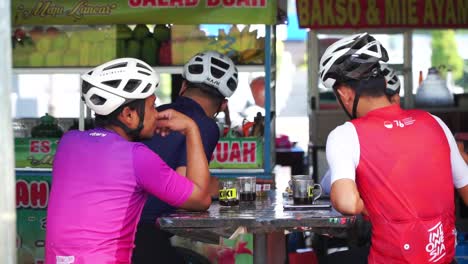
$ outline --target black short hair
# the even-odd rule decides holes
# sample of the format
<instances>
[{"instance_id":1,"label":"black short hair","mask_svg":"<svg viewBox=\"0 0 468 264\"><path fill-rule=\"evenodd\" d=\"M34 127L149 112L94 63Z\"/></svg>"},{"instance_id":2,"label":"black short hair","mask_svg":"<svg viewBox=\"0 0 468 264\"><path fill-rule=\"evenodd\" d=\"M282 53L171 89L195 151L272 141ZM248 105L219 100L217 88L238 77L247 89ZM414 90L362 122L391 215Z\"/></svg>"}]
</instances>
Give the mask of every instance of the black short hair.
<instances>
[{"instance_id":1,"label":"black short hair","mask_svg":"<svg viewBox=\"0 0 468 264\"><path fill-rule=\"evenodd\" d=\"M136 110L141 104L145 105L145 99L137 99L125 104L124 104L118 108L108 115L101 115L95 114L95 126L98 127L103 128L110 125L115 124L118 119L118 115L122 112L125 107L129 107L132 110Z\"/></svg>"},{"instance_id":2,"label":"black short hair","mask_svg":"<svg viewBox=\"0 0 468 264\"><path fill-rule=\"evenodd\" d=\"M386 86L386 81L383 75L379 74L378 75L370 77L366 79L358 80L354 80L352 79L345 81L336 82L333 87L334 90L343 85L348 86L355 90L359 89L361 96L376 97L386 96L385 90Z\"/></svg>"}]
</instances>

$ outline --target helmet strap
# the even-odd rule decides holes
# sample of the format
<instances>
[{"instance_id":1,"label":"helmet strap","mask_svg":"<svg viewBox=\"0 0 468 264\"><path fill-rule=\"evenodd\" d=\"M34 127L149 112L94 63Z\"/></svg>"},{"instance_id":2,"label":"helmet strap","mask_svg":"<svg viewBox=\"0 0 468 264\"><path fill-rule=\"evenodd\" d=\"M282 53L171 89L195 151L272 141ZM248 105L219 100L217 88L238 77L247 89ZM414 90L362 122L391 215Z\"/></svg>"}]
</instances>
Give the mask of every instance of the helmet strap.
<instances>
[{"instance_id":1,"label":"helmet strap","mask_svg":"<svg viewBox=\"0 0 468 264\"><path fill-rule=\"evenodd\" d=\"M216 119L221 110L222 106L224 102L225 101L221 101L221 102L218 107L216 112L213 117L213 119Z\"/></svg>"},{"instance_id":2,"label":"helmet strap","mask_svg":"<svg viewBox=\"0 0 468 264\"><path fill-rule=\"evenodd\" d=\"M113 123L123 129L126 134L130 137L131 141L140 141L141 139L140 134L143 128L144 128L143 121L144 123L145 105L146 104L142 103L137 105L136 110L139 116L139 123L137 127L138 128L132 129L130 128L123 123L119 120L118 119L114 119Z\"/></svg>"},{"instance_id":3,"label":"helmet strap","mask_svg":"<svg viewBox=\"0 0 468 264\"><path fill-rule=\"evenodd\" d=\"M333 89L335 93L336 98L337 97L340 104L347 115L350 119L353 119L351 114L347 111L343 102L340 95L339 94L335 89Z\"/></svg>"},{"instance_id":4,"label":"helmet strap","mask_svg":"<svg viewBox=\"0 0 468 264\"><path fill-rule=\"evenodd\" d=\"M357 113L356 115L357 109L357 108L359 100L361 93L359 87L356 90L355 99L354 97L353 106L351 119L353 119L357 118Z\"/></svg>"},{"instance_id":5,"label":"helmet strap","mask_svg":"<svg viewBox=\"0 0 468 264\"><path fill-rule=\"evenodd\" d=\"M351 120L357 118L356 111L357 113L357 108L359 100L361 93L360 85L357 85L354 90L355 90L355 95L353 103L352 113L349 113L344 104L339 93L338 93L336 88L333 88L334 93L338 100L344 111Z\"/></svg>"}]
</instances>

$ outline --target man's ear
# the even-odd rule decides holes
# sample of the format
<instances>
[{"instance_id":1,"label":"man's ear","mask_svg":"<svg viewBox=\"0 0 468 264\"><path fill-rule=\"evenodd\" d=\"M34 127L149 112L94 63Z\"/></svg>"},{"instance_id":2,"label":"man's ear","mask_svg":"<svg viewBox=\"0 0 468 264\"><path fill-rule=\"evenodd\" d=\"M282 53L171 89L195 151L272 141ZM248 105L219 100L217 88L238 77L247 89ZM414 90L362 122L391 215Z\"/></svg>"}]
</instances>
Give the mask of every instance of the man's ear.
<instances>
[{"instance_id":1,"label":"man's ear","mask_svg":"<svg viewBox=\"0 0 468 264\"><path fill-rule=\"evenodd\" d=\"M338 93L344 105L349 105L353 103L355 94L353 90L348 86L344 85L340 85L337 89L337 93Z\"/></svg>"},{"instance_id":2,"label":"man's ear","mask_svg":"<svg viewBox=\"0 0 468 264\"><path fill-rule=\"evenodd\" d=\"M390 99L390 100L392 104L396 104L400 105L400 98L399 94L395 94L397 95L393 95Z\"/></svg>"},{"instance_id":3,"label":"man's ear","mask_svg":"<svg viewBox=\"0 0 468 264\"><path fill-rule=\"evenodd\" d=\"M181 90L180 88L179 95L183 95L183 94L187 89L187 82L185 79L182 83Z\"/></svg>"},{"instance_id":4,"label":"man's ear","mask_svg":"<svg viewBox=\"0 0 468 264\"><path fill-rule=\"evenodd\" d=\"M228 105L228 99L223 99L223 102L221 104L220 111L218 112L224 112L226 109Z\"/></svg>"},{"instance_id":5,"label":"man's ear","mask_svg":"<svg viewBox=\"0 0 468 264\"><path fill-rule=\"evenodd\" d=\"M119 117L118 117L121 122L128 126L131 126L132 123L134 118L136 117L136 111L131 109L127 106L123 108L123 109L119 115Z\"/></svg>"}]
</instances>

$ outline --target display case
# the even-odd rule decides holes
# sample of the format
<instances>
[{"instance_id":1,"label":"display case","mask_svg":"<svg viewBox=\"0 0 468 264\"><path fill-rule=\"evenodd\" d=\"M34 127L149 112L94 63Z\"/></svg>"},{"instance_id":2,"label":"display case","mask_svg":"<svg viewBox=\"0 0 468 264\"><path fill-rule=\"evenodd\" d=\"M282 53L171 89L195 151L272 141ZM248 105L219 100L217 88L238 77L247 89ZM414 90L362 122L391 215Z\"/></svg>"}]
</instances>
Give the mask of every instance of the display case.
<instances>
[{"instance_id":1,"label":"display case","mask_svg":"<svg viewBox=\"0 0 468 264\"><path fill-rule=\"evenodd\" d=\"M232 58L238 66L240 72L265 72L265 86L271 89L265 89L265 102L273 102L275 86L274 78L275 68L275 29L274 25L220 25L216 35L210 35L201 30L199 26L183 25L114 25L44 26L40 29L36 26L17 26L12 40L15 44L14 54L22 52L21 57L13 55L14 74L51 74L64 73L79 74L87 71L93 66L118 57L127 56L136 57L149 63L159 73L182 74L182 66L193 54L207 50L215 50ZM246 173L255 175L260 179L270 180L273 165L272 142L274 135L274 124L272 112L273 103L265 103L265 113L270 113L263 118L264 126L263 137L234 137L222 138L216 147L210 168L215 175L221 177L233 177ZM85 105L80 101L82 108L80 118L81 126L86 118L92 114L85 109ZM147 47L146 40L154 44ZM102 34L106 39L98 38ZM164 30L157 28L162 26Z\"/></svg>"}]
</instances>

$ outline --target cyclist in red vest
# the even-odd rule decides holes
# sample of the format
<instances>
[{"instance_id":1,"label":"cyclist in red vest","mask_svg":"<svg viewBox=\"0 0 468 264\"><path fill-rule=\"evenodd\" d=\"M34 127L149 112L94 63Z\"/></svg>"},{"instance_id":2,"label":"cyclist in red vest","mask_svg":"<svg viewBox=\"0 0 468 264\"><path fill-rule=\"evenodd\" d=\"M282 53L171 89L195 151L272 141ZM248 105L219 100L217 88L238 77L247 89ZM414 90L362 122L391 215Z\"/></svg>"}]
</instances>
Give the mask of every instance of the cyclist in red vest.
<instances>
[{"instance_id":1,"label":"cyclist in red vest","mask_svg":"<svg viewBox=\"0 0 468 264\"><path fill-rule=\"evenodd\" d=\"M320 61L320 77L325 86L334 90L340 104L351 120L333 130L327 139L326 152L331 174L331 200L334 207L343 214L367 214L372 224L372 244L368 259L368 263L452 263L455 251L455 228L454 185L464 200L468 204L468 168L462 159L450 130L439 118L421 110L404 110L390 100L395 92L386 82L379 63L388 61L388 56L384 47L369 34L363 33L341 39L330 46L325 52Z\"/></svg>"}]
</instances>

